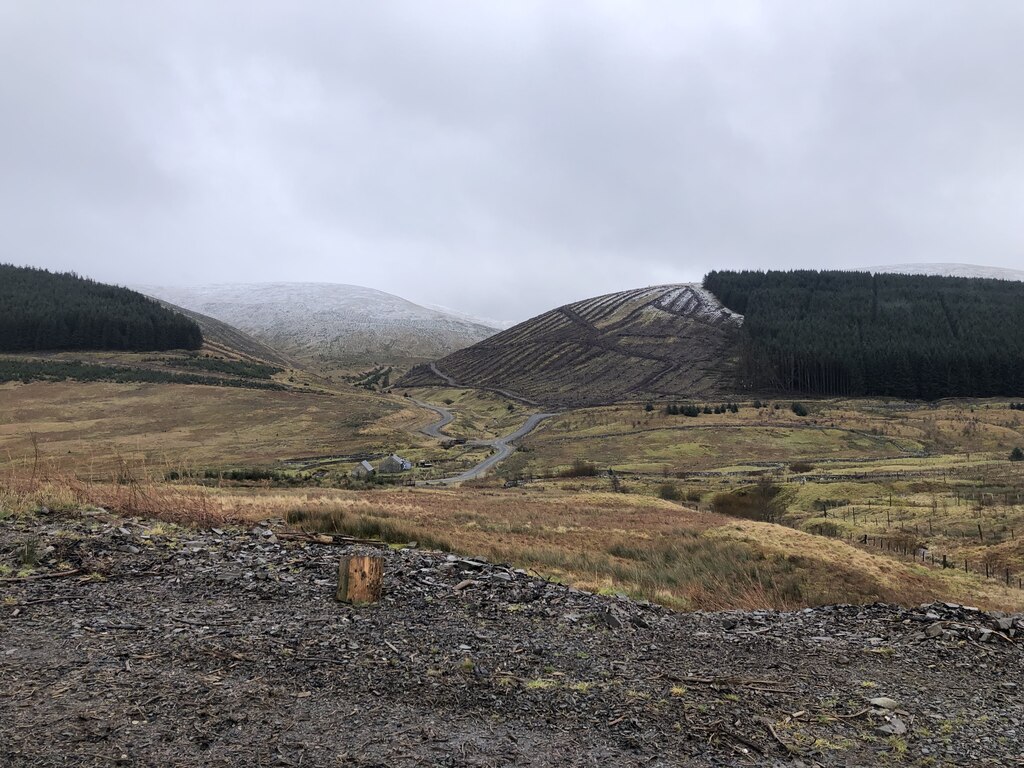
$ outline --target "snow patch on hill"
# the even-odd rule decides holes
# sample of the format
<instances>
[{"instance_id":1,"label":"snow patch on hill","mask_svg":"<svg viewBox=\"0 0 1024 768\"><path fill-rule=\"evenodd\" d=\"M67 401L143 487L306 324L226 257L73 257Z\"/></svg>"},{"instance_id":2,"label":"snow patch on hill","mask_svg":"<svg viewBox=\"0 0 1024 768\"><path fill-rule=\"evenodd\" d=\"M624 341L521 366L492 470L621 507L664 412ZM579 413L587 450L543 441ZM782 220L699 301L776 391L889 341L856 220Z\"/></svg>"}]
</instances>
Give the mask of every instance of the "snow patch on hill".
<instances>
[{"instance_id":1,"label":"snow patch on hill","mask_svg":"<svg viewBox=\"0 0 1024 768\"><path fill-rule=\"evenodd\" d=\"M987 278L1014 281L1024 281L1024 271L1005 268L953 263L918 263L867 267L862 270L874 273L886 273L928 275L974 278Z\"/></svg>"},{"instance_id":2,"label":"snow patch on hill","mask_svg":"<svg viewBox=\"0 0 1024 768\"><path fill-rule=\"evenodd\" d=\"M139 286L135 288L149 295L210 316L236 327L273 346L296 355L329 359L369 359L382 361L401 358L433 358L442 356L487 338L498 330L494 327L422 306L385 292L360 286L324 283L262 283L258 284L222 284L193 287Z\"/></svg>"},{"instance_id":3,"label":"snow patch on hill","mask_svg":"<svg viewBox=\"0 0 1024 768\"><path fill-rule=\"evenodd\" d=\"M682 284L666 292L655 304L659 307L675 314L697 318L710 322L717 322L728 321L742 324L743 316L728 309L710 292L705 289L699 284Z\"/></svg>"}]
</instances>

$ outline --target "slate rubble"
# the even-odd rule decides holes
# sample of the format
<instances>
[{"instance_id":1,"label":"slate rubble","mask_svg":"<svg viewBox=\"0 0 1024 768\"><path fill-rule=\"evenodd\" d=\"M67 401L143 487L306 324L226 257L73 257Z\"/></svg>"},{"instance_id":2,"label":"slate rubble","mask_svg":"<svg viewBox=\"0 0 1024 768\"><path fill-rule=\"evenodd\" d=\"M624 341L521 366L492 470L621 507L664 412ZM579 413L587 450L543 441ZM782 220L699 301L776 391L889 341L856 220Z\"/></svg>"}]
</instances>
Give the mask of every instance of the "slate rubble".
<instances>
[{"instance_id":1,"label":"slate rubble","mask_svg":"<svg viewBox=\"0 0 1024 768\"><path fill-rule=\"evenodd\" d=\"M279 526L201 531L97 513L0 521L0 563L15 567L26 542L35 542L40 561L32 579L0 582L0 766L416 766L916 765L1024 765L1024 619L941 602L908 609L888 605L823 607L794 612L748 611L680 613L614 596L594 595L548 582L520 569L442 553L330 545L293 539ZM338 556L354 549L386 556L386 595L378 605L356 609L333 601Z\"/></svg>"}]
</instances>

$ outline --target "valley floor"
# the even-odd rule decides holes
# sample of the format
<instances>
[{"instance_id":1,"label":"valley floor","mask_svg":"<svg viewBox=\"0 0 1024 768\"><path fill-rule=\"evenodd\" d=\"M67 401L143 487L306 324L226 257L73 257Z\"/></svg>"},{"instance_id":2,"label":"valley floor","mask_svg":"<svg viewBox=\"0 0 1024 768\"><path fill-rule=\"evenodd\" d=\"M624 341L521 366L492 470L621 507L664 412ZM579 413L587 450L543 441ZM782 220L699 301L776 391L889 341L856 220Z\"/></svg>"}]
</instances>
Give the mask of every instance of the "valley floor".
<instances>
[{"instance_id":1,"label":"valley floor","mask_svg":"<svg viewBox=\"0 0 1024 768\"><path fill-rule=\"evenodd\" d=\"M524 571L416 549L386 550L386 598L376 606L355 608L334 602L337 562L345 548L291 538L281 528L200 529L81 510L66 516L47 512L0 521L0 557L35 561L30 579L16 573L0 578L0 763L6 766L338 766L1021 765L1024 752L1024 619L941 604L906 609L888 605L824 607L793 612L758 611L683 614L613 596L599 596L546 582Z\"/></svg>"}]
</instances>

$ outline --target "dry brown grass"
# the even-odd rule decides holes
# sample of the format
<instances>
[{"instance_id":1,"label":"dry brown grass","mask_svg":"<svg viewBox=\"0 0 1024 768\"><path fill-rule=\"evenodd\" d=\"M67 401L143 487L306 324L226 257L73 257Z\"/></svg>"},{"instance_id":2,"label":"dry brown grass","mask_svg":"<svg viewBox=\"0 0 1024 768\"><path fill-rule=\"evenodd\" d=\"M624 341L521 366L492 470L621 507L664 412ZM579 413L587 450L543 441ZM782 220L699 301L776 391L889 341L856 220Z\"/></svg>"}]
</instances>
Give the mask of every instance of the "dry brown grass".
<instances>
[{"instance_id":1,"label":"dry brown grass","mask_svg":"<svg viewBox=\"0 0 1024 768\"><path fill-rule=\"evenodd\" d=\"M99 479L111 476L125 460L157 477L170 469L195 468L230 462L232 466L266 466L286 458L379 450L388 452L419 441L387 421L389 415L402 410L402 402L355 390L343 394L269 391L175 384L60 383L0 384L0 453L9 465L30 468L37 454L57 471Z\"/></svg>"},{"instance_id":2,"label":"dry brown grass","mask_svg":"<svg viewBox=\"0 0 1024 768\"><path fill-rule=\"evenodd\" d=\"M789 409L754 409L690 419L646 413L640 405L573 412L544 425L506 465L554 471L579 457L646 470L649 474L619 473L620 484L632 494L610 493L609 478L574 478L504 490L484 483L458 489L401 489L349 492L327 489L206 488L153 482L169 469L272 465L283 458L397 448L416 458L445 454L414 431L433 417L405 402L360 392L312 395L188 386L67 383L0 386L0 449L10 457L0 475L0 511L23 514L42 506L71 511L90 504L130 515L211 526L276 518L298 526L432 546L516 564L589 589L628 593L679 607L794 607L818 603L886 601L912 603L941 598L1004 608L1024 608L1024 591L1001 589L996 581L923 567L808 532L819 522L818 498L844 499L882 533L880 499L893 492L900 524L923 526L926 516L951 530L947 546L970 557L983 556L999 567L1024 562L1024 530L1011 531L1024 520L1024 505L991 505L984 508L985 546L953 533L976 523L971 509L953 506L945 482L1022 487L1020 468L1008 466L1002 441L1018 439L1021 415L996 402L950 403L933 406L841 401L811 404L811 416L797 423ZM787 510L784 518L793 528L729 519L655 498L669 484L683 497L708 502L717 493L752 484L764 461L777 461ZM499 402L465 396L465 418L482 423L503 417ZM786 474L796 460L810 460L816 467L798 480ZM714 469L713 477L671 478L674 471ZM827 520L834 534L849 535L835 509ZM912 473L913 480L873 480L895 471ZM929 457L902 457L926 446L941 452Z\"/></svg>"},{"instance_id":3,"label":"dry brown grass","mask_svg":"<svg viewBox=\"0 0 1024 768\"><path fill-rule=\"evenodd\" d=\"M597 591L620 592L682 608L789 608L836 602L899 602L910 604L936 599L956 599L991 607L1024 608L1024 594L962 574L936 571L860 550L847 544L774 525L728 519L647 497L522 491L396 489L370 492L347 492L325 489L277 491L176 486L132 481L94 483L65 478L32 479L8 475L0 480L0 508L24 514L42 505L68 511L91 505L131 515L206 526L279 519L303 529L382 538L393 543L419 542L420 546L441 548L533 569L539 574Z\"/></svg>"}]
</instances>

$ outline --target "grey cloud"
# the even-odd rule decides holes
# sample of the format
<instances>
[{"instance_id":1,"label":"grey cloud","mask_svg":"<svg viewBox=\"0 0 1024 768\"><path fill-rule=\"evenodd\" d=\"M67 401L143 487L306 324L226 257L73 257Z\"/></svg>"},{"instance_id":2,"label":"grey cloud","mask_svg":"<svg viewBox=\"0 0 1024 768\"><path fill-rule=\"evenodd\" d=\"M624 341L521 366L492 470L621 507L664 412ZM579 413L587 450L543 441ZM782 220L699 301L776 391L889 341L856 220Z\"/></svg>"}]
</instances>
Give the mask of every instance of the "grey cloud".
<instances>
[{"instance_id":1,"label":"grey cloud","mask_svg":"<svg viewBox=\"0 0 1024 768\"><path fill-rule=\"evenodd\" d=\"M949 261L1020 267L1018 212L1024 197L1024 107L1021 103L1023 6L1015 2L843 2L621 3L321 2L29 3L0 7L0 168L0 229L5 260L78 271L122 283L193 283L248 280L323 280L362 284L483 315L515 320L575 298L656 282L698 279L708 268L830 266Z\"/></svg>"}]
</instances>

